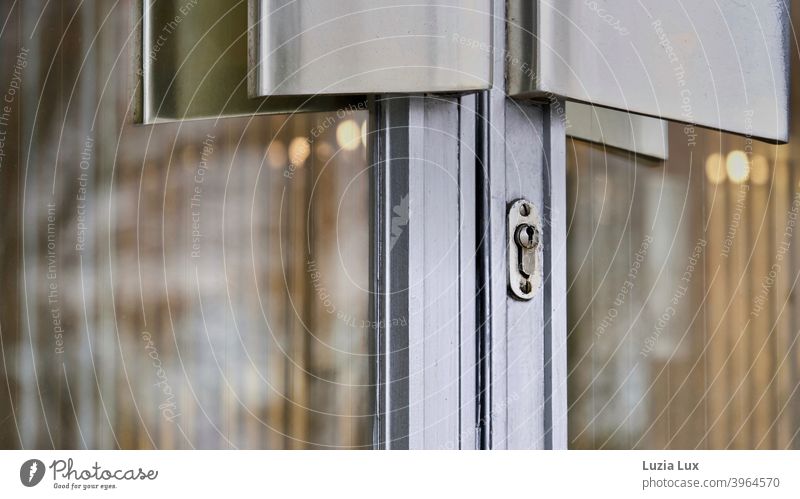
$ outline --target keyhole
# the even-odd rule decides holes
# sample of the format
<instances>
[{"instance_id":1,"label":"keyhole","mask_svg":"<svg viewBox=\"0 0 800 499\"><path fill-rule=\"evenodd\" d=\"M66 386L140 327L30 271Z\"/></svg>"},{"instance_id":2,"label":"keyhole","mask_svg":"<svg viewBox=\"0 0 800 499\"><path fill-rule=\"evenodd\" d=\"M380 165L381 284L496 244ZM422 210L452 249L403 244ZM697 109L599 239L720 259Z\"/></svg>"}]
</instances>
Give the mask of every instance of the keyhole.
<instances>
[{"instance_id":1,"label":"keyhole","mask_svg":"<svg viewBox=\"0 0 800 499\"><path fill-rule=\"evenodd\" d=\"M533 225L523 224L517 229L516 236L517 242L523 249L532 249L539 245L539 235L537 230Z\"/></svg>"}]
</instances>

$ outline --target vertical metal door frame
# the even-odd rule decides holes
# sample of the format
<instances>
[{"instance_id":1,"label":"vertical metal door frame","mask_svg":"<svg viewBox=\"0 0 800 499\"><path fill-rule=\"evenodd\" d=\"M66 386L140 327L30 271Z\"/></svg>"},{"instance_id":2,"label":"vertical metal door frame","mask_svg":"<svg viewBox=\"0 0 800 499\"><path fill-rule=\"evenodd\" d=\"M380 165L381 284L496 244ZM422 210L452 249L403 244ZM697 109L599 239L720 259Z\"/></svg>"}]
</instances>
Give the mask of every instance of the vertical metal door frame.
<instances>
[{"instance_id":1,"label":"vertical metal door frame","mask_svg":"<svg viewBox=\"0 0 800 499\"><path fill-rule=\"evenodd\" d=\"M477 379L476 367L475 222L475 96L447 97L398 95L380 97L372 100L370 154L372 161L372 223L374 251L372 261L373 300L371 306L375 335L376 422L374 436L375 447L388 449L407 448L475 449L477 445L475 424Z\"/></svg>"},{"instance_id":2,"label":"vertical metal door frame","mask_svg":"<svg viewBox=\"0 0 800 499\"><path fill-rule=\"evenodd\" d=\"M487 166L484 177L487 187L484 210L488 214L487 245L489 268L486 325L488 389L488 432L486 449L561 449L567 447L566 348L566 196L565 147L566 125L563 102L553 97L538 103L508 99L505 87L506 78L497 76L522 69L513 66L516 59L507 56L506 2L494 2L493 61L494 83L485 99L484 114ZM537 207L542 219L543 231L542 287L531 301L516 301L507 293L507 212L509 205L519 198L526 198Z\"/></svg>"},{"instance_id":3,"label":"vertical metal door frame","mask_svg":"<svg viewBox=\"0 0 800 499\"><path fill-rule=\"evenodd\" d=\"M493 44L495 84L490 90L457 97L386 95L372 100L369 153L372 163L372 314L375 346L375 447L389 449L449 448L456 449L557 449L566 447L566 203L564 103L555 99L545 102L522 102L509 99L504 91L505 57L505 2L495 2ZM508 294L507 209L514 199L526 198L537 207L543 222L542 287L531 301L517 301Z\"/></svg>"},{"instance_id":4,"label":"vertical metal door frame","mask_svg":"<svg viewBox=\"0 0 800 499\"><path fill-rule=\"evenodd\" d=\"M520 103L489 94L487 114L492 125L487 134L489 165L486 176L490 192L488 209L490 224L488 230L490 273L487 326L488 338L489 441L487 449L566 449L566 232L564 118L559 103L545 104ZM509 206L518 199L526 199L536 207L542 219L542 287L530 301L519 301L508 292L508 238L507 219Z\"/></svg>"}]
</instances>

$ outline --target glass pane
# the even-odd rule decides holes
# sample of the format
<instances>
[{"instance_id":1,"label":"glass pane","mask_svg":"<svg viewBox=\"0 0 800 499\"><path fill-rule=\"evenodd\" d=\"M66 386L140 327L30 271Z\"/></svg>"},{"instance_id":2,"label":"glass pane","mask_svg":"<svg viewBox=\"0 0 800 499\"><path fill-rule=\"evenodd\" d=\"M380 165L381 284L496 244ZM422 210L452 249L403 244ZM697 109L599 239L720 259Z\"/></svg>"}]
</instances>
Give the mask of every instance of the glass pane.
<instances>
[{"instance_id":1,"label":"glass pane","mask_svg":"<svg viewBox=\"0 0 800 499\"><path fill-rule=\"evenodd\" d=\"M776 146L726 134L671 124L668 162L662 164L619 151L575 141L568 143L569 235L569 443L572 448L647 448L709 449L800 448L800 349L797 332L800 327L800 296L797 292L800 260L795 234L800 204L799 176L791 166L797 156L797 146ZM796 132L790 143L800 143Z\"/></svg>"},{"instance_id":2,"label":"glass pane","mask_svg":"<svg viewBox=\"0 0 800 499\"><path fill-rule=\"evenodd\" d=\"M0 8L4 19L14 9L2 38L3 57L1 74L13 76L4 91L11 100L0 126L5 134L0 170L3 225L0 318L3 364L0 400L0 447L5 448L370 448L372 423L368 307L369 293L368 178L364 139L365 113L341 109L327 113L198 121L142 127L132 125L132 60L136 26L133 2L17 2Z\"/></svg>"}]
</instances>

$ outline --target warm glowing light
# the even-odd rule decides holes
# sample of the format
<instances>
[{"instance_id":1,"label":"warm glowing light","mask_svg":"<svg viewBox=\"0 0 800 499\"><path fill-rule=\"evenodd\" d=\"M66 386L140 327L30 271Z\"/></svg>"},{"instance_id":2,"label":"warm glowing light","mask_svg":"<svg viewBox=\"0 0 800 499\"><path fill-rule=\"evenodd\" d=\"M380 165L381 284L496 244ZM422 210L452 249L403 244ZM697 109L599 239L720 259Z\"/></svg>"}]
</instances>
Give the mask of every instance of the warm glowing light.
<instances>
[{"instance_id":1,"label":"warm glowing light","mask_svg":"<svg viewBox=\"0 0 800 499\"><path fill-rule=\"evenodd\" d=\"M286 148L283 142L275 140L268 146L267 155L267 161L270 167L275 168L275 169L284 167L288 158Z\"/></svg>"},{"instance_id":2,"label":"warm glowing light","mask_svg":"<svg viewBox=\"0 0 800 499\"><path fill-rule=\"evenodd\" d=\"M340 147L348 151L352 151L358 148L361 144L361 131L359 125L353 120L346 120L339 124L336 133L337 142Z\"/></svg>"},{"instance_id":3,"label":"warm glowing light","mask_svg":"<svg viewBox=\"0 0 800 499\"><path fill-rule=\"evenodd\" d=\"M735 183L743 183L748 180L750 167L747 155L742 151L737 150L728 154L726 164L727 162L727 174L731 181Z\"/></svg>"},{"instance_id":4,"label":"warm glowing light","mask_svg":"<svg viewBox=\"0 0 800 499\"><path fill-rule=\"evenodd\" d=\"M296 166L301 166L309 156L311 151L310 145L308 141L305 137L295 137L291 142L289 148L289 159L292 164Z\"/></svg>"},{"instance_id":5,"label":"warm glowing light","mask_svg":"<svg viewBox=\"0 0 800 499\"><path fill-rule=\"evenodd\" d=\"M764 156L756 155L753 158L750 170L750 179L753 184L758 185L763 185L767 184L770 178L770 169L767 160Z\"/></svg>"},{"instance_id":6,"label":"warm glowing light","mask_svg":"<svg viewBox=\"0 0 800 499\"><path fill-rule=\"evenodd\" d=\"M364 147L368 146L367 145L367 122L366 120L362 122L361 129L361 142Z\"/></svg>"},{"instance_id":7,"label":"warm glowing light","mask_svg":"<svg viewBox=\"0 0 800 499\"><path fill-rule=\"evenodd\" d=\"M721 154L717 153L713 153L706 159L705 169L706 175L710 183L717 185L723 183L726 179L727 175L723 163L723 158Z\"/></svg>"},{"instance_id":8,"label":"warm glowing light","mask_svg":"<svg viewBox=\"0 0 800 499\"><path fill-rule=\"evenodd\" d=\"M330 143L326 142L320 142L316 147L316 154L324 161L328 159L332 156L333 152L333 148Z\"/></svg>"}]
</instances>

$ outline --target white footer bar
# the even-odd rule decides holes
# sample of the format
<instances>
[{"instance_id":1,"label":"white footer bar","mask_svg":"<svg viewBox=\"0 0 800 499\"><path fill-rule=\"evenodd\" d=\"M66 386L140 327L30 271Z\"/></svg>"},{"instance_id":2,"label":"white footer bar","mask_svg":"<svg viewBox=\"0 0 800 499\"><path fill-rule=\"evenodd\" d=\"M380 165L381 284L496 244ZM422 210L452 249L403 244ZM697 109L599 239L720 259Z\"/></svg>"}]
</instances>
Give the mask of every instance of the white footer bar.
<instances>
[{"instance_id":1,"label":"white footer bar","mask_svg":"<svg viewBox=\"0 0 800 499\"><path fill-rule=\"evenodd\" d=\"M723 498L740 497L777 498L800 497L800 453L793 451L504 451L484 452L429 451L402 452L334 451L29 451L0 451L0 496L19 498L93 496L115 498L168 497L172 494L195 494L199 497L303 497L347 498L370 497L390 498L427 497L536 497L640 497Z\"/></svg>"}]
</instances>

